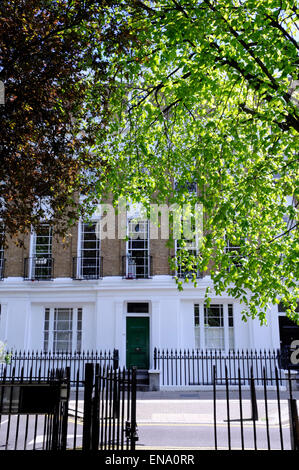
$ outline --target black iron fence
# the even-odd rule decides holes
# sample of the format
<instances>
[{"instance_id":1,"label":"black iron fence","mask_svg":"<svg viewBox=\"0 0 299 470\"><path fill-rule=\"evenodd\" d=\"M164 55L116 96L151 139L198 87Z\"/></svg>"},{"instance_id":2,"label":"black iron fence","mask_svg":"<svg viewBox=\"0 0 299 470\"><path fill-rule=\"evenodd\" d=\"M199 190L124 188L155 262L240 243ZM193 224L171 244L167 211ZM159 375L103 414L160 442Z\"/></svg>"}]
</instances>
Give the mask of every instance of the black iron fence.
<instances>
[{"instance_id":1,"label":"black iron fence","mask_svg":"<svg viewBox=\"0 0 299 470\"><path fill-rule=\"evenodd\" d=\"M134 450L138 441L137 429L138 413L136 409L136 372L135 368L128 370L104 366L98 363L86 363L82 379L79 368L76 374L75 387L71 387L70 368L50 370L47 375L25 376L23 368L19 376L13 368L9 376L5 367L0 382L0 450L63 450L67 449L80 450ZM295 377L288 371L285 377L281 377L278 368L274 367L271 390L267 385L270 381L266 367L262 367L260 377L255 376L254 367L250 367L248 375L242 377L242 369L238 367L233 383L226 365L222 378L217 377L216 365L212 369L212 400L206 400L200 395L197 403L193 403L198 416L198 444L201 448L253 450L299 450L299 425L297 403L299 397ZM145 441L141 441L141 445L146 445Z\"/></svg>"},{"instance_id":2,"label":"black iron fence","mask_svg":"<svg viewBox=\"0 0 299 470\"><path fill-rule=\"evenodd\" d=\"M0 379L0 450L106 450L134 450L137 438L136 411L136 370L133 368L129 370L104 366L98 363L85 363L83 378L78 368L72 388L69 368L49 371L47 376L39 375L26 377L22 368L20 377L14 368L8 373L7 367L3 369L3 373Z\"/></svg>"},{"instance_id":3,"label":"black iron fence","mask_svg":"<svg viewBox=\"0 0 299 470\"><path fill-rule=\"evenodd\" d=\"M250 391L245 391L242 387L245 378L241 376L241 371L238 367L236 382L238 387L231 390L230 377L226 366L224 374L225 392L218 387L224 383L217 379L216 367L213 365L213 402L214 444L214 449L229 450L299 450L299 425L297 403L298 395L295 378L288 372L284 378L280 377L277 367L274 368L273 390L269 391L267 387L269 380L266 369L262 368L262 374L258 379L254 375L252 366L246 379L250 385ZM262 384L261 391L256 390L256 386ZM281 391L281 382L283 382L285 391Z\"/></svg>"},{"instance_id":4,"label":"black iron fence","mask_svg":"<svg viewBox=\"0 0 299 470\"><path fill-rule=\"evenodd\" d=\"M69 370L49 370L47 377L37 376L25 376L23 369L20 375L16 375L14 368L8 376L5 368L0 381L0 450L36 450L36 449L57 451L66 449L66 442L68 418L69 376Z\"/></svg>"},{"instance_id":5,"label":"black iron fence","mask_svg":"<svg viewBox=\"0 0 299 470\"><path fill-rule=\"evenodd\" d=\"M218 384L225 385L225 372L227 369L229 384L238 384L238 370L244 385L249 384L248 379L252 367L258 385L263 385L263 370L265 367L268 385L275 384L275 367L278 367L280 356L279 351L273 350L263 351L249 350L243 351L235 350L231 350L227 353L217 350L204 351L200 350L161 350L154 348L154 370L160 370L160 385L166 386L212 385L214 370L216 374ZM281 379L281 371L279 368L279 379Z\"/></svg>"},{"instance_id":6,"label":"black iron fence","mask_svg":"<svg viewBox=\"0 0 299 470\"><path fill-rule=\"evenodd\" d=\"M116 369L119 365L119 351L115 349L112 351L99 351L65 352L61 352L25 351L11 351L6 354L7 361L0 364L0 381L5 369L8 376L12 375L13 371L15 376L20 376L22 371L24 376L31 377L46 377L49 370L69 368L71 384L75 382L77 384L83 385L86 363L99 364L106 367L111 366Z\"/></svg>"},{"instance_id":7,"label":"black iron fence","mask_svg":"<svg viewBox=\"0 0 299 470\"><path fill-rule=\"evenodd\" d=\"M225 369L227 368L230 384L236 384L239 369L244 385L249 385L248 379L252 366L257 385L263 385L262 376L263 367L266 371L268 385L275 385L275 367L278 367L279 379L283 377L281 366L285 362L283 353L278 350L248 350L244 351L232 350L227 353L216 350L205 351L199 350L160 350L155 347L153 361L155 370L160 370L160 386L190 386L194 385L211 386L213 382L213 372L215 367L217 379L219 384L225 385ZM115 349L111 351L85 351L73 353L69 352L44 352L12 351L7 355L8 363L0 363L0 378L3 374L5 367L9 376L14 369L16 375L20 376L22 369L25 376L47 376L48 370L55 369L70 368L71 385L79 382L83 386L85 367L86 363L99 364L103 367L111 367L116 370L119 365L119 351Z\"/></svg>"},{"instance_id":8,"label":"black iron fence","mask_svg":"<svg viewBox=\"0 0 299 470\"><path fill-rule=\"evenodd\" d=\"M82 446L83 450L135 450L135 444L138 439L137 435L136 412L136 369L134 368L128 370L122 369L116 369L101 367L98 363L94 368L92 365L86 364L84 399L84 421L82 441Z\"/></svg>"}]
</instances>

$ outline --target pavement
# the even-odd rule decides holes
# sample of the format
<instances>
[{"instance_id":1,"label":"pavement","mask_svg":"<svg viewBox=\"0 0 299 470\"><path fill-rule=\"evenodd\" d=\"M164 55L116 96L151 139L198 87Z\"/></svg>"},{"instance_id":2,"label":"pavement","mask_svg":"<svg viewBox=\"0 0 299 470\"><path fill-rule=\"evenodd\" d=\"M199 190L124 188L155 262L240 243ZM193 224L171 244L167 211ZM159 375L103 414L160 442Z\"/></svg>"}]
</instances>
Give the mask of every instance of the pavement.
<instances>
[{"instance_id":1,"label":"pavement","mask_svg":"<svg viewBox=\"0 0 299 470\"><path fill-rule=\"evenodd\" d=\"M278 406L276 392L272 390L267 390L267 396L266 407L263 390L257 390L258 421L252 421L251 401L249 391L242 390L242 406L241 410L238 391L230 391L229 409L230 423L227 422L228 404L226 399L225 390L217 390L216 413L216 434L215 432L213 391L175 391L163 390L158 392L137 392L137 416L138 436L137 449L143 450L192 449L214 449L216 437L218 449L227 449L230 435L231 448L236 449L244 448L249 450L260 449L277 449L291 449L290 436L288 402L288 393L281 390L280 408ZM45 426L43 415L37 421L35 415L30 415L28 420L26 415L22 415L19 420L18 415L13 415L9 421L6 416L2 416L0 431L0 449L2 444L9 449L14 449L16 444L15 433L18 428L18 448L23 449L27 441L27 448L42 448L44 440ZM68 422L68 448L81 448L83 432L83 391L79 391L78 410L77 416L75 412L76 403L74 390L72 391L69 406L70 416ZM299 392L294 392L298 406ZM105 432L110 429L108 420ZM240 412L244 420L241 425L240 418ZM8 443L7 436L10 429L10 437ZM241 440L243 435L243 445Z\"/></svg>"},{"instance_id":2,"label":"pavement","mask_svg":"<svg viewBox=\"0 0 299 470\"><path fill-rule=\"evenodd\" d=\"M163 390L154 392L138 392L136 410L138 424L177 424L181 423L190 424L210 424L214 423L214 406L213 391L174 391ZM258 421L255 424L265 424L267 414L269 423L273 425L279 424L279 413L283 424L289 422L288 400L287 402L288 392L282 390L280 394L280 411L277 404L277 392L273 390L267 390L267 407L265 403L264 391L257 390ZM240 401L238 391L230 391L229 398L229 414L231 420L239 420L241 411L244 419L250 419L252 414L252 409L250 396L250 392L246 390L242 392L242 410L240 410ZM227 403L225 390L217 391L216 420L217 423L224 423L227 419ZM80 415L83 415L83 397L79 396L78 409ZM75 402L71 396L69 407L71 411L75 409ZM297 402L297 407L299 400L299 391L292 393Z\"/></svg>"}]
</instances>

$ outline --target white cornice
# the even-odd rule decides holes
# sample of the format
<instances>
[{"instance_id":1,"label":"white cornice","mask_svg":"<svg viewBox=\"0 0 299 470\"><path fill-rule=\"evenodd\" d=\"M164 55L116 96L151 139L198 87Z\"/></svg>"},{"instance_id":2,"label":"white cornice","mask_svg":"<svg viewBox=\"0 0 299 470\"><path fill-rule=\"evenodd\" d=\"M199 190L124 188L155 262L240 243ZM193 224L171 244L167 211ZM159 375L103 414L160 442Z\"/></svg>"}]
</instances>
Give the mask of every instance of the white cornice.
<instances>
[{"instance_id":1,"label":"white cornice","mask_svg":"<svg viewBox=\"0 0 299 470\"><path fill-rule=\"evenodd\" d=\"M68 295L78 296L82 296L86 299L89 295L93 299L94 297L109 296L115 297L124 293L129 294L159 295L159 293L168 296L176 295L180 298L185 299L190 299L195 297L193 296L203 297L208 286L211 291L210 295L219 298L230 298L226 295L214 296L212 282L210 276L207 276L202 279L198 279L197 288L190 282L183 285L183 291L179 291L175 281L171 276L161 275L148 279L128 280L118 276L110 277L105 277L100 280L73 280L70 278L58 278L52 281L24 281L23 278L7 278L0 283L0 298L4 296L14 296L18 297L25 294L30 296L33 302L35 295L38 299L42 296L51 296L55 301L55 296Z\"/></svg>"}]
</instances>

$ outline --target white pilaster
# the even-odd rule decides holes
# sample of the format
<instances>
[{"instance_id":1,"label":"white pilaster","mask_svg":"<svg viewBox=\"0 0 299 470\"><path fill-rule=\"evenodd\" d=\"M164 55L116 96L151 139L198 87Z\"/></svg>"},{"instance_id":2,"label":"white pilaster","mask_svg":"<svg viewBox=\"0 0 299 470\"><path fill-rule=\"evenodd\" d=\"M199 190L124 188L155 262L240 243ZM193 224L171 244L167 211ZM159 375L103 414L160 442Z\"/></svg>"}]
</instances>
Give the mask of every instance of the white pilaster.
<instances>
[{"instance_id":1,"label":"white pilaster","mask_svg":"<svg viewBox=\"0 0 299 470\"><path fill-rule=\"evenodd\" d=\"M162 345L161 344L161 335L160 314L161 316L160 307L160 301L152 301L151 325L151 347L150 360L152 360L153 356L153 352L154 348L160 349ZM150 363L150 367L151 369L154 365Z\"/></svg>"},{"instance_id":2,"label":"white pilaster","mask_svg":"<svg viewBox=\"0 0 299 470\"><path fill-rule=\"evenodd\" d=\"M223 312L224 338L224 347L225 351L228 351L229 349L229 332L228 313L228 305L229 304L225 303L223 305Z\"/></svg>"},{"instance_id":3,"label":"white pilaster","mask_svg":"<svg viewBox=\"0 0 299 470\"><path fill-rule=\"evenodd\" d=\"M126 318L123 312L123 302L117 300L114 305L114 347L119 350L120 362L121 367L125 366L126 360Z\"/></svg>"},{"instance_id":4,"label":"white pilaster","mask_svg":"<svg viewBox=\"0 0 299 470\"><path fill-rule=\"evenodd\" d=\"M0 326L0 340L4 342L6 342L7 338L7 309L8 307L6 303L1 303L1 307Z\"/></svg>"},{"instance_id":5,"label":"white pilaster","mask_svg":"<svg viewBox=\"0 0 299 470\"><path fill-rule=\"evenodd\" d=\"M199 328L200 334L200 349L204 350L205 348L205 341L204 322L204 304L205 303L201 302L199 304L199 322L200 330Z\"/></svg>"},{"instance_id":6,"label":"white pilaster","mask_svg":"<svg viewBox=\"0 0 299 470\"><path fill-rule=\"evenodd\" d=\"M25 320L24 339L24 348L26 351L31 349L31 321L32 315L31 308L31 304L30 302L26 302L25 307Z\"/></svg>"}]
</instances>

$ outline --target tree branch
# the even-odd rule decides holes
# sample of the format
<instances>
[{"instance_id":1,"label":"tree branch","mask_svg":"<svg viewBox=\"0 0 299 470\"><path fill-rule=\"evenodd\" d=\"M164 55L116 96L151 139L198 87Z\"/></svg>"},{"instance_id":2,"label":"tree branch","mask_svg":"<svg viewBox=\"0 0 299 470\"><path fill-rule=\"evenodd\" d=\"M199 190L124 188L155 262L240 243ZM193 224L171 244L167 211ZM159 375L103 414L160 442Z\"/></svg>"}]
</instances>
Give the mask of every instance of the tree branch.
<instances>
[{"instance_id":1,"label":"tree branch","mask_svg":"<svg viewBox=\"0 0 299 470\"><path fill-rule=\"evenodd\" d=\"M255 55L246 42L241 38L237 32L228 22L215 7L211 4L209 0L204 0L204 1L214 13L218 14L222 20L227 26L229 30L238 41L243 47L259 66L265 74L269 79L272 84L273 88L276 90L278 89L278 85L275 80L259 57L256 57Z\"/></svg>"},{"instance_id":2,"label":"tree branch","mask_svg":"<svg viewBox=\"0 0 299 470\"><path fill-rule=\"evenodd\" d=\"M271 25L281 31L285 38L292 42L292 44L297 48L295 49L299 49L299 47L297 41L279 24L277 20L276 20L272 17L268 15L266 15L266 19L267 17L270 21L270 25Z\"/></svg>"},{"instance_id":3,"label":"tree branch","mask_svg":"<svg viewBox=\"0 0 299 470\"><path fill-rule=\"evenodd\" d=\"M294 229L299 225L297 222L295 225L287 230L281 234L278 235L267 242L267 244L273 243L276 240L282 237L290 232Z\"/></svg>"}]
</instances>

